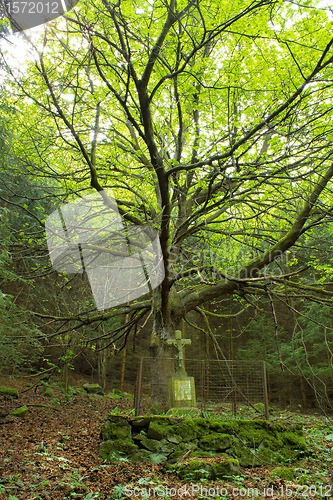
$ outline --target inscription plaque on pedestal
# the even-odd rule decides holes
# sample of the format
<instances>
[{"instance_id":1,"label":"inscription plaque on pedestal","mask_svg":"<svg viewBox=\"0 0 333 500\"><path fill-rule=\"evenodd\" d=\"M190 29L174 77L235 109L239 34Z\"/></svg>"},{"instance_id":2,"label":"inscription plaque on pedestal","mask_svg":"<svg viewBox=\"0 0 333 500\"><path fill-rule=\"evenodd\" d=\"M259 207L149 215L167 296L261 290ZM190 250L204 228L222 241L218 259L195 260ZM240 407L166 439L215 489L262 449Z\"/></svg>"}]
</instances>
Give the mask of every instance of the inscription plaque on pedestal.
<instances>
[{"instance_id":1,"label":"inscription plaque on pedestal","mask_svg":"<svg viewBox=\"0 0 333 500\"><path fill-rule=\"evenodd\" d=\"M174 383L175 395L175 400L178 401L186 400L190 400L192 399L191 390L191 384L189 379L175 379Z\"/></svg>"}]
</instances>

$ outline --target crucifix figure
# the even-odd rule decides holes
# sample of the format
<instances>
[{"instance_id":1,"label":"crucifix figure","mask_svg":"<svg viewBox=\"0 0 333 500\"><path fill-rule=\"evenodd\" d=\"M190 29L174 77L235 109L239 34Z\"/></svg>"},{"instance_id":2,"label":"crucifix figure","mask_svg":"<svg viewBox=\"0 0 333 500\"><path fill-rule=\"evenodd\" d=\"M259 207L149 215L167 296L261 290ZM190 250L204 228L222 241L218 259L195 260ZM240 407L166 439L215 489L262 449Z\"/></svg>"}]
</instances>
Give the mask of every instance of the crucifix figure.
<instances>
[{"instance_id":1,"label":"crucifix figure","mask_svg":"<svg viewBox=\"0 0 333 500\"><path fill-rule=\"evenodd\" d=\"M178 361L178 365L176 370L176 374L186 374L185 366L184 361L183 346L192 344L190 339L182 339L182 335L180 330L176 330L175 333L175 339L170 339L166 341L167 345L172 345L176 348L178 352L177 351L176 357Z\"/></svg>"}]
</instances>

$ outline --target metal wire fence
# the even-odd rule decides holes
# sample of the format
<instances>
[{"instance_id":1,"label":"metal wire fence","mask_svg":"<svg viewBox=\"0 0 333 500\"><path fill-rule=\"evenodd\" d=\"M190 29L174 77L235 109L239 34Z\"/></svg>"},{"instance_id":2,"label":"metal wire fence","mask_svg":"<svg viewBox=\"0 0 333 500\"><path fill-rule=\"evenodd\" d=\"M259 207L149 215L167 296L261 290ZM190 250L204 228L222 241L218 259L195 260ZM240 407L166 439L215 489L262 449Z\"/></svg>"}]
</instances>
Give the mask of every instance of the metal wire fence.
<instances>
[{"instance_id":1,"label":"metal wire fence","mask_svg":"<svg viewBox=\"0 0 333 500\"><path fill-rule=\"evenodd\" d=\"M194 377L196 392L197 406L203 410L212 404L223 404L232 406L235 415L240 405L245 405L252 406L257 403L264 403L266 417L268 417L268 401L265 363L261 361L229 360L210 360L186 359L186 369L188 376ZM141 400L145 397L149 397L153 391L153 382L151 378L151 362L150 358L141 358L138 371L135 400L135 409L137 416L140 412Z\"/></svg>"}]
</instances>

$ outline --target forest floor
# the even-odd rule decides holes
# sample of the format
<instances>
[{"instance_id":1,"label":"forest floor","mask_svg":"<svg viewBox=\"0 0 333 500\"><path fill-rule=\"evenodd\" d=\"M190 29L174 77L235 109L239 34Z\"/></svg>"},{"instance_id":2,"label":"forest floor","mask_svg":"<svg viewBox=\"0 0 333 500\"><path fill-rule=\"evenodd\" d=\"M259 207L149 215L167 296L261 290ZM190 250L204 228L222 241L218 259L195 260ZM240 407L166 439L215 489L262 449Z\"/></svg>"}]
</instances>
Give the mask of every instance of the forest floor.
<instances>
[{"instance_id":1,"label":"forest floor","mask_svg":"<svg viewBox=\"0 0 333 500\"><path fill-rule=\"evenodd\" d=\"M66 397L62 391L53 387L55 399L44 397L32 387L27 388L27 379L1 378L0 386L15 387L19 390L19 399L13 402L13 409L26 404L30 412L23 418L9 416L0 419L0 500L59 500L79 498L83 500L142 499L159 498L163 500L200 499L255 498L259 500L264 498L277 499L333 498L333 424L323 414L274 410L272 421L295 423L303 423L308 449L305 457L296 464L287 464L295 470L296 479L289 481L274 477L272 465L241 470L238 476L222 481L202 481L182 483L175 474L164 473L160 465L135 464L125 461L116 466L105 463L99 457L99 434L105 415L111 411L130 414L133 406L133 398L114 399L98 396L89 396L77 393ZM0 401L0 413L3 413L4 403ZM242 418L249 418L245 409Z\"/></svg>"}]
</instances>

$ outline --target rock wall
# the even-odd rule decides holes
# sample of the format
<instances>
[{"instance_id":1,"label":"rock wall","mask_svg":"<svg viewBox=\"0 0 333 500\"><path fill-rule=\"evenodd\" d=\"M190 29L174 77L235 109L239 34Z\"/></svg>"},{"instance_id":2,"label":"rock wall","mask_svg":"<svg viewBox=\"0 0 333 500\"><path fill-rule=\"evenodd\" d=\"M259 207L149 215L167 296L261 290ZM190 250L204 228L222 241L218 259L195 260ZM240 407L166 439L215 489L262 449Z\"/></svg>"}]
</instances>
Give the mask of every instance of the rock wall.
<instances>
[{"instance_id":1,"label":"rock wall","mask_svg":"<svg viewBox=\"0 0 333 500\"><path fill-rule=\"evenodd\" d=\"M222 458L226 460L237 460L242 467L262 465L263 463L282 464L298 459L300 455L306 449L302 426L284 426L280 424L273 424L264 420L254 420L250 421L234 420L225 421L217 419L199 418L177 418L165 416L154 416L129 418L111 414L106 417L102 427L101 434L100 457L108 461L115 462L125 458L133 462L142 462L176 464L182 457L208 459Z\"/></svg>"}]
</instances>

